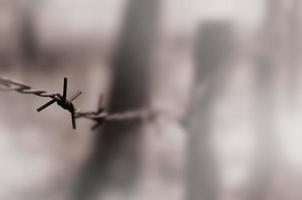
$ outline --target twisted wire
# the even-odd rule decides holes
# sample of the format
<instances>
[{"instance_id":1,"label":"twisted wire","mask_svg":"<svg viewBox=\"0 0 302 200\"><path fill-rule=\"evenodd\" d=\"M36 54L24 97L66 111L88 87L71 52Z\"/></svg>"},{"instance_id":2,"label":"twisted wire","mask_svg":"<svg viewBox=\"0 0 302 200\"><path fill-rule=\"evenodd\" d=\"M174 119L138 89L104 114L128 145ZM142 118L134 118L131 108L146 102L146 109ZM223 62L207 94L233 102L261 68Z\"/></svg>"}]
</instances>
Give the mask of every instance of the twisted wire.
<instances>
[{"instance_id":1,"label":"twisted wire","mask_svg":"<svg viewBox=\"0 0 302 200\"><path fill-rule=\"evenodd\" d=\"M92 112L81 112L77 111L75 112L76 118L84 118L92 120L97 120L102 119L120 121L118 120L133 119L145 119L150 115L150 111L149 113L148 110L141 109L143 110L126 111L121 113L110 113L104 112L100 113Z\"/></svg>"},{"instance_id":2,"label":"twisted wire","mask_svg":"<svg viewBox=\"0 0 302 200\"><path fill-rule=\"evenodd\" d=\"M140 119L146 119L150 114L150 112L146 109L136 110L123 112L121 113L108 113L102 110L103 111L91 112L80 112L80 110L76 109L75 110L75 117L78 118L83 118L95 121L105 120L108 121L116 120L115 121L127 120ZM30 86L11 80L6 78L0 77L0 91L13 91L24 94L30 94L41 97L48 98L57 99L61 96L60 95L59 93L50 93L44 90L38 89L34 89Z\"/></svg>"},{"instance_id":3,"label":"twisted wire","mask_svg":"<svg viewBox=\"0 0 302 200\"><path fill-rule=\"evenodd\" d=\"M47 91L39 89L32 89L32 87L21 83L16 82L6 78L0 77L0 85L2 85L2 87L0 87L0 90L11 91L15 91L21 93L28 94L32 94L40 97L51 98L55 98L59 96L59 93L48 93Z\"/></svg>"}]
</instances>

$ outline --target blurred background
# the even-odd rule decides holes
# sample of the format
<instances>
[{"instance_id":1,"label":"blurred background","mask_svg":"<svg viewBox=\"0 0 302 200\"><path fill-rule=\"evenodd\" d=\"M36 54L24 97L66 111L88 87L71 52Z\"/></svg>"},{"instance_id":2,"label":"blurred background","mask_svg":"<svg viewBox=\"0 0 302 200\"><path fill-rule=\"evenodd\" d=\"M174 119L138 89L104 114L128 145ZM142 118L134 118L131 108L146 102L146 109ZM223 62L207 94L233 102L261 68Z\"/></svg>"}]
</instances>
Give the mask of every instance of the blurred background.
<instances>
[{"instance_id":1,"label":"blurred background","mask_svg":"<svg viewBox=\"0 0 302 200\"><path fill-rule=\"evenodd\" d=\"M0 91L0 199L13 200L159 200L163 199L182 200L302 200L302 125L301 66L302 2L297 0L95 0L0 0L0 77L6 77L51 92L62 92L63 77L69 77L68 96L79 89L84 92L73 104L82 111L93 111L98 108L101 94L106 111L116 113L144 109L151 110L155 115L150 120L134 120L108 121L93 132L90 128L94 122L83 119L77 120L78 130L72 130L69 113L56 106L52 106L40 113L35 110L48 99L12 92Z\"/></svg>"}]
</instances>

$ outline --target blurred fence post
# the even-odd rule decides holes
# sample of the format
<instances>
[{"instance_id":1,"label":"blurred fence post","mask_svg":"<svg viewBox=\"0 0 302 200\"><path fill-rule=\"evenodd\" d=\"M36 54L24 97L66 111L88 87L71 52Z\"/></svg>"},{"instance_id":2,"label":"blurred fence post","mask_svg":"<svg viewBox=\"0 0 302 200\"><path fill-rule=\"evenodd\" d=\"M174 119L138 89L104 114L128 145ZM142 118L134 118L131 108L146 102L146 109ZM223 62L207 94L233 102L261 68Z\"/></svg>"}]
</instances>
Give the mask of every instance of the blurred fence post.
<instances>
[{"instance_id":1,"label":"blurred fence post","mask_svg":"<svg viewBox=\"0 0 302 200\"><path fill-rule=\"evenodd\" d=\"M154 42L157 22L159 4L159 0L130 0L121 36L120 43L113 61L113 80L109 106L109 112L121 112L134 109L139 109L148 105L149 87L149 69L151 64L152 46ZM140 149L140 142L142 127L142 123L137 121L119 121L115 122L106 122L102 128L97 133L95 137L94 149L89 159L81 177L78 183L75 199L81 200L96 199L96 195L103 197L109 191L117 191L122 193L124 199L128 199L127 194L131 195L132 190L139 172L139 162L141 154Z\"/></svg>"},{"instance_id":2,"label":"blurred fence post","mask_svg":"<svg viewBox=\"0 0 302 200\"><path fill-rule=\"evenodd\" d=\"M22 11L21 17L21 21L20 42L20 48L22 60L26 64L28 64L27 69L28 67L32 67L33 63L37 58L38 51L37 36L35 32L34 22L35 18L34 17L36 5L36 1L29 2L29 1L22 6L24 7Z\"/></svg>"},{"instance_id":3,"label":"blurred fence post","mask_svg":"<svg viewBox=\"0 0 302 200\"><path fill-rule=\"evenodd\" d=\"M268 198L269 193L269 189L272 183L277 162L276 133L274 130L274 109L273 111L275 105L274 96L275 93L274 86L275 77L272 64L266 55L260 55L260 57L256 58L255 89L255 113L254 113L256 141L256 146L255 159L252 165L252 169L251 180L249 187L248 200L264 200Z\"/></svg>"},{"instance_id":4,"label":"blurred fence post","mask_svg":"<svg viewBox=\"0 0 302 200\"><path fill-rule=\"evenodd\" d=\"M254 83L255 90L254 93L255 98L254 101L254 117L256 142L255 157L251 167L252 167L251 177L247 195L247 199L252 200L263 200L268 199L271 194L270 191L274 180L274 176L278 167L280 160L280 155L278 151L278 136L275 127L275 112L277 107L276 98L278 95L277 84L284 79L284 75L288 76L287 71L288 69L290 74L292 71L294 61L290 60L290 44L287 40L289 36L288 27L290 24L286 23L288 17L284 9L286 9L280 0L267 0L267 14L264 25L265 25L260 32L260 40L259 44L256 44L256 54L253 61L255 66ZM285 87L289 89L288 84L294 83L291 81L288 82L286 77Z\"/></svg>"},{"instance_id":5,"label":"blurred fence post","mask_svg":"<svg viewBox=\"0 0 302 200\"><path fill-rule=\"evenodd\" d=\"M266 11L265 22L261 31L262 36L265 37L265 41L268 48L268 53L271 57L272 63L275 67L274 71L278 72L279 80L277 81L282 81L282 85L285 86L287 102L289 107L294 109L298 102L299 92L299 77L301 73L300 65L301 61L301 25L301 1L297 0L288 1L278 0L266 0Z\"/></svg>"},{"instance_id":6,"label":"blurred fence post","mask_svg":"<svg viewBox=\"0 0 302 200\"><path fill-rule=\"evenodd\" d=\"M218 199L219 185L217 181L219 171L218 171L215 159L215 155L211 139L212 139L212 132L211 128L212 122L212 111L213 104L219 93L219 89L221 86L221 79L225 71L226 61L230 55L234 35L233 34L232 25L227 21L210 21L201 25L201 30L198 35L197 41L196 60L195 86L192 99L193 103L190 114L189 121L188 168L188 190L187 192L188 200L214 200Z\"/></svg>"}]
</instances>

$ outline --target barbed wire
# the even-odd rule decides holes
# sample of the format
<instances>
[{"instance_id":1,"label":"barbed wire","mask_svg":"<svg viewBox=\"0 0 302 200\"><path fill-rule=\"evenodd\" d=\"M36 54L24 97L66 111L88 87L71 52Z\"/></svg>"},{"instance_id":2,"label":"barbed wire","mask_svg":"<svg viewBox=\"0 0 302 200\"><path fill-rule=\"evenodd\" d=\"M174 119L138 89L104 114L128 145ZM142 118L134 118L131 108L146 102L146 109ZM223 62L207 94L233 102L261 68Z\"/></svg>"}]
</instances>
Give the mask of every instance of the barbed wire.
<instances>
[{"instance_id":1,"label":"barbed wire","mask_svg":"<svg viewBox=\"0 0 302 200\"><path fill-rule=\"evenodd\" d=\"M71 112L72 116L74 130L75 128L75 119L83 118L91 120L97 123L91 128L94 129L102 124L103 122L108 121L134 120L139 119L144 120L148 118L152 117L152 112L148 109L142 109L122 112L120 113L110 113L106 112L104 108L100 107L103 105L99 105L97 111L86 112L82 112L78 109L74 108L73 104L71 102L82 93L79 92L68 100L66 99L67 87L67 78L64 79L64 87L63 96L59 93L50 93L45 90L39 89L33 89L31 86L20 83L4 77L0 77L0 91L14 91L19 93L26 94L34 95L40 97L47 98L51 98L51 101L36 110L39 112L41 111L55 102L63 108Z\"/></svg>"}]
</instances>

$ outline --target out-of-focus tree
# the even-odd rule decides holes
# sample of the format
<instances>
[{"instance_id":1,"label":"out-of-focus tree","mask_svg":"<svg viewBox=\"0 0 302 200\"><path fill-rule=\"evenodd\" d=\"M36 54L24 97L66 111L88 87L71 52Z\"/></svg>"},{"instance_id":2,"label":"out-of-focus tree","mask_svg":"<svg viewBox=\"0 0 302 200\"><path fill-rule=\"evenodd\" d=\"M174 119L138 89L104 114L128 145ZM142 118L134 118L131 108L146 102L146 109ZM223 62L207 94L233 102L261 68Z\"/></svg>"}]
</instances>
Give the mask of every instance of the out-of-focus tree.
<instances>
[{"instance_id":1,"label":"out-of-focus tree","mask_svg":"<svg viewBox=\"0 0 302 200\"><path fill-rule=\"evenodd\" d=\"M261 33L263 41L261 42L266 45L264 46L271 60L271 64L275 66L274 72L275 70L278 76L279 76L278 81L281 81L281 84L287 92L286 96L289 97L289 104L295 106L293 101L297 96L298 90L300 69L299 64L301 61L300 57L301 43L300 34L301 36L301 1L297 0L286 1L280 0L267 0L266 5L266 16Z\"/></svg>"},{"instance_id":2,"label":"out-of-focus tree","mask_svg":"<svg viewBox=\"0 0 302 200\"><path fill-rule=\"evenodd\" d=\"M263 200L268 198L269 189L272 183L277 162L276 139L276 133L274 129L274 116L275 100L274 96L275 94L274 90L275 82L275 72L273 67L269 59L265 56L261 55L260 57L256 58L255 67L255 104L254 111L255 129L256 139L255 158L253 163L251 167L252 171L251 181L249 186L248 199L253 200Z\"/></svg>"},{"instance_id":3,"label":"out-of-focus tree","mask_svg":"<svg viewBox=\"0 0 302 200\"><path fill-rule=\"evenodd\" d=\"M255 43L254 49L255 47L254 63L255 69L254 78L255 87L254 94L255 98L254 111L255 133L256 139L255 158L251 167L251 177L247 195L247 198L251 200L261 200L268 199L270 190L273 182L275 173L278 166L280 156L278 156L277 145L277 133L275 127L276 120L275 115L278 92L277 84L284 75L287 76L293 71L293 61L291 58L291 45L289 42L289 36L290 30L288 22L289 16L292 14L285 12L288 8L280 1L273 1L267 0L267 13L263 28L260 31L259 41ZM287 65L291 65L288 69ZM285 83L289 83L287 80Z\"/></svg>"},{"instance_id":4,"label":"out-of-focus tree","mask_svg":"<svg viewBox=\"0 0 302 200\"><path fill-rule=\"evenodd\" d=\"M197 42L196 56L195 58L196 62L195 85L193 91L193 97L189 121L189 130L188 159L188 184L187 199L192 200L213 200L218 199L219 187L218 170L214 148L212 141L213 107L216 98L219 93L219 88L221 88L222 80L225 70L226 64L231 52L233 40L234 38L232 26L228 21L209 21L208 23L202 24Z\"/></svg>"},{"instance_id":5,"label":"out-of-focus tree","mask_svg":"<svg viewBox=\"0 0 302 200\"><path fill-rule=\"evenodd\" d=\"M35 19L34 17L37 1L28 1L23 4L22 14L21 12L20 29L20 52L23 62L29 64L28 67L32 66L33 62L37 59L38 53L38 48L37 37L35 29L34 21Z\"/></svg>"},{"instance_id":6,"label":"out-of-focus tree","mask_svg":"<svg viewBox=\"0 0 302 200\"><path fill-rule=\"evenodd\" d=\"M135 110L144 107L148 104L149 88L148 84L150 63L156 28L159 6L159 0L130 0L124 25L121 35L120 43L113 61L113 79L108 112L121 112L129 110ZM139 172L140 146L142 124L137 121L125 121L111 122L106 122L102 128L97 131L93 151L88 161L78 182L77 190L74 199L82 200L93 199L98 195L102 197L107 194L115 195L111 191L120 191L125 199L131 193Z\"/></svg>"}]
</instances>

